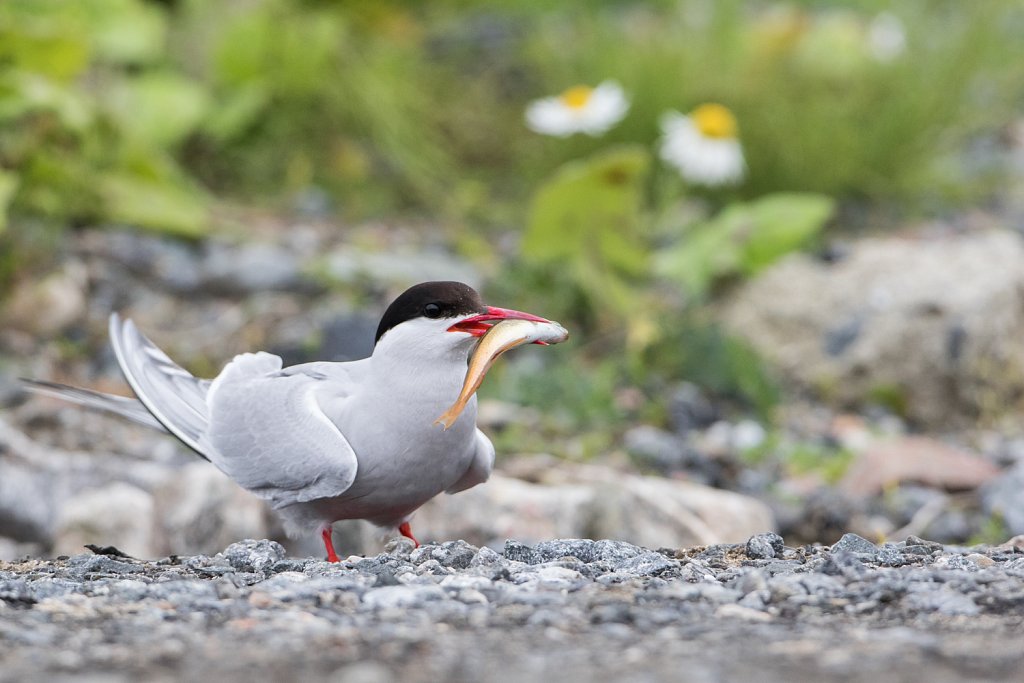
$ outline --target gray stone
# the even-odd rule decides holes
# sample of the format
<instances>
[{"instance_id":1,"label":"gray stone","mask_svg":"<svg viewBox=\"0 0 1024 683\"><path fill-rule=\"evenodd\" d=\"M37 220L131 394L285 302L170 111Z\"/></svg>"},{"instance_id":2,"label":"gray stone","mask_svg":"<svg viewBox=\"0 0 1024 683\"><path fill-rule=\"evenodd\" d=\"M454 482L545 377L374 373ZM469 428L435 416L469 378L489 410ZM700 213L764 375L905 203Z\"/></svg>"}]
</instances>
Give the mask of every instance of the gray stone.
<instances>
[{"instance_id":1,"label":"gray stone","mask_svg":"<svg viewBox=\"0 0 1024 683\"><path fill-rule=\"evenodd\" d=\"M267 507L263 501L240 487L208 462L193 462L185 466L154 491L156 517L160 531L156 541L158 554L175 554L214 553L238 538L265 538L270 530Z\"/></svg>"},{"instance_id":2,"label":"gray stone","mask_svg":"<svg viewBox=\"0 0 1024 683\"><path fill-rule=\"evenodd\" d=\"M823 574L834 576L841 576L852 580L862 576L868 571L864 561L875 556L864 553L858 553L842 550L834 551L817 566L817 570Z\"/></svg>"},{"instance_id":3,"label":"gray stone","mask_svg":"<svg viewBox=\"0 0 1024 683\"><path fill-rule=\"evenodd\" d=\"M585 563L590 563L597 559L596 550L596 542L586 539L559 539L539 543L534 546L534 552L538 562L544 562L564 557L574 557Z\"/></svg>"},{"instance_id":4,"label":"gray stone","mask_svg":"<svg viewBox=\"0 0 1024 683\"><path fill-rule=\"evenodd\" d=\"M745 551L747 556L753 559L771 559L781 555L784 548L784 543L782 537L774 533L765 533L753 536L746 542Z\"/></svg>"},{"instance_id":5,"label":"gray stone","mask_svg":"<svg viewBox=\"0 0 1024 683\"><path fill-rule=\"evenodd\" d=\"M951 590L940 589L910 593L903 598L903 605L910 610L924 612L936 612L949 616L974 616L979 614L981 610L975 602L967 596Z\"/></svg>"},{"instance_id":6,"label":"gray stone","mask_svg":"<svg viewBox=\"0 0 1024 683\"><path fill-rule=\"evenodd\" d=\"M531 547L518 541L508 540L505 544L503 552L504 557L511 560L528 564L536 564L541 561Z\"/></svg>"},{"instance_id":7,"label":"gray stone","mask_svg":"<svg viewBox=\"0 0 1024 683\"><path fill-rule=\"evenodd\" d=\"M647 425L642 425L628 429L623 437L623 444L630 456L640 465L660 472L667 473L683 469L688 460L687 447L683 440L669 432Z\"/></svg>"},{"instance_id":8,"label":"gray stone","mask_svg":"<svg viewBox=\"0 0 1024 683\"><path fill-rule=\"evenodd\" d=\"M845 533L831 548L833 552L843 551L855 553L874 553L878 550L877 546L866 539L854 533Z\"/></svg>"},{"instance_id":9,"label":"gray stone","mask_svg":"<svg viewBox=\"0 0 1024 683\"><path fill-rule=\"evenodd\" d=\"M897 567L903 565L906 561L905 555L910 554L915 554L910 552L908 548L901 549L890 544L887 544L878 550L876 556L879 563L885 566Z\"/></svg>"},{"instance_id":10,"label":"gray stone","mask_svg":"<svg viewBox=\"0 0 1024 683\"><path fill-rule=\"evenodd\" d=\"M646 552L616 565L615 570L621 572L627 572L639 576L662 576L672 572L678 575L680 568L679 563L655 552Z\"/></svg>"},{"instance_id":11,"label":"gray stone","mask_svg":"<svg viewBox=\"0 0 1024 683\"><path fill-rule=\"evenodd\" d=\"M203 264L204 290L227 294L245 294L264 291L285 290L299 290L315 288L312 282L306 280L301 273L297 257L290 251L271 243L248 243L237 245L209 242L206 248Z\"/></svg>"},{"instance_id":12,"label":"gray stone","mask_svg":"<svg viewBox=\"0 0 1024 683\"><path fill-rule=\"evenodd\" d=\"M437 546L433 546L429 556L436 560L443 566L458 569L465 569L470 565L478 550L476 547L469 544L464 541L459 540L446 542Z\"/></svg>"},{"instance_id":13,"label":"gray stone","mask_svg":"<svg viewBox=\"0 0 1024 683\"><path fill-rule=\"evenodd\" d=\"M230 545L220 554L235 569L239 571L258 572L265 572L271 569L281 560L285 557L285 549L276 541L247 539Z\"/></svg>"},{"instance_id":14,"label":"gray stone","mask_svg":"<svg viewBox=\"0 0 1024 683\"><path fill-rule=\"evenodd\" d=\"M4 445L0 442L0 535L21 542L48 543L52 537L54 522L54 511L57 506L54 494L53 477L47 473L19 464L12 459L2 457Z\"/></svg>"},{"instance_id":15,"label":"gray stone","mask_svg":"<svg viewBox=\"0 0 1024 683\"><path fill-rule=\"evenodd\" d=\"M1024 346L1016 342L1024 336L1024 241L1014 233L993 231L933 239L883 238L861 240L851 247L848 257L830 264L800 254L783 260L740 289L722 313L727 329L748 341L791 380L840 405L865 404L883 397L898 404L917 422L944 428L953 422L970 423L977 415L1016 409L1024 381ZM792 296L793 291L814 292L815 296Z\"/></svg>"},{"instance_id":16,"label":"gray stone","mask_svg":"<svg viewBox=\"0 0 1024 683\"><path fill-rule=\"evenodd\" d=\"M977 564L963 555L955 554L950 554L937 559L933 565L933 567L952 570L972 572L980 570Z\"/></svg>"},{"instance_id":17,"label":"gray stone","mask_svg":"<svg viewBox=\"0 0 1024 683\"><path fill-rule=\"evenodd\" d=\"M447 599L447 595L443 589L437 586L416 586L395 585L370 589L362 597L363 604L370 609L409 608L418 608L431 601L442 601Z\"/></svg>"},{"instance_id":18,"label":"gray stone","mask_svg":"<svg viewBox=\"0 0 1024 683\"><path fill-rule=\"evenodd\" d=\"M335 316L323 326L318 356L321 360L341 362L366 358L372 354L378 322L376 318L364 313L358 312L345 315Z\"/></svg>"},{"instance_id":19,"label":"gray stone","mask_svg":"<svg viewBox=\"0 0 1024 683\"><path fill-rule=\"evenodd\" d=\"M720 416L718 411L714 405L697 385L689 382L682 382L669 394L668 409L669 417L672 428L677 434L685 435L692 430L706 428L718 420Z\"/></svg>"},{"instance_id":20,"label":"gray stone","mask_svg":"<svg viewBox=\"0 0 1024 683\"><path fill-rule=\"evenodd\" d=\"M927 548L931 551L941 551L943 547L943 544L930 540L926 540L915 535L911 535L906 538L905 543L906 547L917 546L921 546Z\"/></svg>"},{"instance_id":21,"label":"gray stone","mask_svg":"<svg viewBox=\"0 0 1024 683\"><path fill-rule=\"evenodd\" d=\"M732 587L739 591L744 595L767 590L768 586L768 576L763 570L751 568L746 568L734 581Z\"/></svg>"},{"instance_id":22,"label":"gray stone","mask_svg":"<svg viewBox=\"0 0 1024 683\"><path fill-rule=\"evenodd\" d=\"M87 575L104 574L117 575L132 574L144 571L144 565L117 559L102 555L79 554L69 559L68 563L78 577L83 578Z\"/></svg>"},{"instance_id":23,"label":"gray stone","mask_svg":"<svg viewBox=\"0 0 1024 683\"><path fill-rule=\"evenodd\" d=\"M0 408L10 408L20 403L26 398L27 394L16 376L12 375L0 364Z\"/></svg>"},{"instance_id":24,"label":"gray stone","mask_svg":"<svg viewBox=\"0 0 1024 683\"><path fill-rule=\"evenodd\" d=\"M153 278L173 291L182 292L195 292L202 284L201 257L198 247L181 241L129 231L108 229L102 233L98 232L84 236L84 247L87 252L104 256L112 262L142 276Z\"/></svg>"},{"instance_id":25,"label":"gray stone","mask_svg":"<svg viewBox=\"0 0 1024 683\"><path fill-rule=\"evenodd\" d=\"M490 567L501 563L502 555L487 547L484 547L479 550L470 563L470 567Z\"/></svg>"},{"instance_id":26,"label":"gray stone","mask_svg":"<svg viewBox=\"0 0 1024 683\"><path fill-rule=\"evenodd\" d=\"M935 519L928 524L925 531L929 537L942 542L961 542L977 533L980 528L980 521L976 515L968 515L965 511L957 509L949 509L944 511Z\"/></svg>"}]
</instances>

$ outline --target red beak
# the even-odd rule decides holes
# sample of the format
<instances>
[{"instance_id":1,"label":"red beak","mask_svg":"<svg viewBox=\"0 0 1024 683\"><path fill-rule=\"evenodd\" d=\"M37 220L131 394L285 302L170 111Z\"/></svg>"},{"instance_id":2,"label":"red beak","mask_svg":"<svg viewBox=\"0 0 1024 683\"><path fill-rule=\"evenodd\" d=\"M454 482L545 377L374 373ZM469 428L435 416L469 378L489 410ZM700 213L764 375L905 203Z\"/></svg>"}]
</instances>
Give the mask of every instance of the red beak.
<instances>
[{"instance_id":1,"label":"red beak","mask_svg":"<svg viewBox=\"0 0 1024 683\"><path fill-rule=\"evenodd\" d=\"M531 314L515 310L488 306L485 313L467 318L448 328L448 332L463 332L478 337L483 336L493 325L502 320L513 319L518 319L536 322L547 323L552 322L544 318Z\"/></svg>"}]
</instances>

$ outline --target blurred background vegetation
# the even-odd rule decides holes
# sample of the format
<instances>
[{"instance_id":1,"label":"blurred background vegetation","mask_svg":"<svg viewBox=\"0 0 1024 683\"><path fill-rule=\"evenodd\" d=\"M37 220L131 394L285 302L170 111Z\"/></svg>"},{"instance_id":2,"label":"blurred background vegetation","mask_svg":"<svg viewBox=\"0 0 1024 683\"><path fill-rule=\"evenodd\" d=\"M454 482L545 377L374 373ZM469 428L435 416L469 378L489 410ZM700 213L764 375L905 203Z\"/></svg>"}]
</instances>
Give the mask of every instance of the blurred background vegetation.
<instances>
[{"instance_id":1,"label":"blurred background vegetation","mask_svg":"<svg viewBox=\"0 0 1024 683\"><path fill-rule=\"evenodd\" d=\"M795 1L687 0L524 2L489 0L227 0L4 0L0 5L0 285L47 255L63 231L82 226L126 225L194 240L226 228L215 219L217 206L242 204L285 213L312 207L342 222L424 216L451 249L486 266L493 299L562 319L576 330L577 347L553 370L518 364L495 373L503 396L532 404L557 418L567 404L577 426L606 424L631 412L623 386L652 392L681 378L768 415L777 392L749 350L715 329L706 308L729 287L793 249L817 247L824 231L850 229L839 217L895 211L904 216L936 214L993 198L1003 176L998 158L973 153L1005 132L1024 104L1024 10L1016 0ZM692 188L658 160L659 120L666 110L688 111L706 101L724 103L736 115L747 166L745 181L728 189ZM530 100L608 79L621 83L632 104L624 120L603 136L555 138L532 133L523 122ZM883 12L904 41L880 55L872 31ZM539 371L548 373L544 392L531 380Z\"/></svg>"}]
</instances>

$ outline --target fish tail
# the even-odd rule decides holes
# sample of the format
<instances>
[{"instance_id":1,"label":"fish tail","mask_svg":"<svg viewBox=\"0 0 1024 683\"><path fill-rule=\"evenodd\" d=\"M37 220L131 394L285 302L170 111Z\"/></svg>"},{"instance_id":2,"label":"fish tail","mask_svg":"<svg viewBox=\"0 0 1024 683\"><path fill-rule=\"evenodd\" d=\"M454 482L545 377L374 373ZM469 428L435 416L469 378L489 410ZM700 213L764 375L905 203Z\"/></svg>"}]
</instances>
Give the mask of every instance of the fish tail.
<instances>
[{"instance_id":1,"label":"fish tail","mask_svg":"<svg viewBox=\"0 0 1024 683\"><path fill-rule=\"evenodd\" d=\"M442 425L445 431L451 427L461 413L461 409L457 409L456 406L453 406L445 411L440 417L435 420L433 424L438 425Z\"/></svg>"}]
</instances>

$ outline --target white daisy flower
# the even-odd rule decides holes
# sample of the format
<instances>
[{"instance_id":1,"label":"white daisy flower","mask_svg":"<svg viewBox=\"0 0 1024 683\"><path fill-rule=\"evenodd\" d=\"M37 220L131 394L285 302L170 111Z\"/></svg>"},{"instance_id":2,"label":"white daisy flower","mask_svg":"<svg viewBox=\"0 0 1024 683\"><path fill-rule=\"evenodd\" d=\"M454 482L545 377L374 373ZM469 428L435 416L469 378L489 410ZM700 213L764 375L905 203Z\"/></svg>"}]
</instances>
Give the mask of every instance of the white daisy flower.
<instances>
[{"instance_id":1,"label":"white daisy flower","mask_svg":"<svg viewBox=\"0 0 1024 683\"><path fill-rule=\"evenodd\" d=\"M735 184L742 180L745 173L745 162L741 146L737 136L738 129L735 117L729 109L719 104L707 103L699 106L687 116L676 112L668 112L662 117L661 125L664 136L661 143L660 156L667 163L676 168L685 180L691 183L712 186Z\"/></svg>"},{"instance_id":2,"label":"white daisy flower","mask_svg":"<svg viewBox=\"0 0 1024 683\"><path fill-rule=\"evenodd\" d=\"M536 100L529 104L525 113L526 122L529 128L538 133L560 137L565 137L577 133L584 133L591 136L602 135L624 117L630 105L622 88L614 81L606 81L594 88L581 84L568 89L560 95Z\"/></svg>"}]
</instances>

